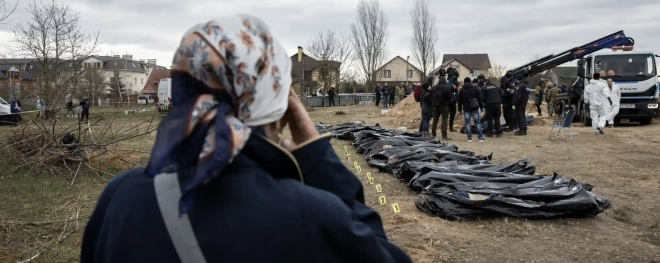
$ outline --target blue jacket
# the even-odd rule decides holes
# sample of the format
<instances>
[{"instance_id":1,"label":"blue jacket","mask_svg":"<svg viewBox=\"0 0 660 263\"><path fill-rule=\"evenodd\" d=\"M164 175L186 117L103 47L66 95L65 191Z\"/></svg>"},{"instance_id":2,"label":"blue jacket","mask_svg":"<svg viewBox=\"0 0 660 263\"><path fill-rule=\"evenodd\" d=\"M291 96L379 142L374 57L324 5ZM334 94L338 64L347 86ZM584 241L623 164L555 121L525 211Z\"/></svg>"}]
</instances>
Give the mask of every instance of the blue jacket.
<instances>
[{"instance_id":1,"label":"blue jacket","mask_svg":"<svg viewBox=\"0 0 660 263\"><path fill-rule=\"evenodd\" d=\"M379 214L364 205L363 187L357 177L343 165L331 146L329 136L324 136L290 153L258 134L253 133L243 150L226 169L221 176L208 183L200 194L192 212L188 214L199 244L207 262L413 262L406 254L387 240ZM162 219L155 195L153 179L146 176L142 167L119 174L111 181L101 195L84 233L80 263L180 262Z\"/></svg>"}]
</instances>

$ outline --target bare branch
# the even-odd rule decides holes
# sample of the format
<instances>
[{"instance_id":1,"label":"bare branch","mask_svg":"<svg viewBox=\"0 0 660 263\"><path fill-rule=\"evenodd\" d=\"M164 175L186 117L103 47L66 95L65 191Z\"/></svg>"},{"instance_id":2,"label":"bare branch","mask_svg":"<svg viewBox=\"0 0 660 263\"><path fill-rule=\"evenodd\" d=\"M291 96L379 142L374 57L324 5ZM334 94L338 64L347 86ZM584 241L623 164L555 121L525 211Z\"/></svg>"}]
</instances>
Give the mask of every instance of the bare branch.
<instances>
[{"instance_id":1,"label":"bare branch","mask_svg":"<svg viewBox=\"0 0 660 263\"><path fill-rule=\"evenodd\" d=\"M27 10L32 18L27 22L18 24L13 32L14 51L19 57L34 58L30 65L38 72L37 80L34 84L35 92L42 102L46 102L51 107L63 104L67 97L76 95L82 71L82 60L98 50L98 32L91 34L84 33L81 29L79 13L73 11L67 6L62 5L54 0L46 2L33 0L29 4Z\"/></svg>"},{"instance_id":2,"label":"bare branch","mask_svg":"<svg viewBox=\"0 0 660 263\"><path fill-rule=\"evenodd\" d=\"M439 54L436 50L436 45L438 36L438 32L435 26L436 20L436 16L429 11L430 9L427 0L416 0L413 8L410 12L411 19L411 23L413 30L413 35L410 46L413 57L417 62L424 76L434 69L439 56Z\"/></svg>"},{"instance_id":3,"label":"bare branch","mask_svg":"<svg viewBox=\"0 0 660 263\"><path fill-rule=\"evenodd\" d=\"M9 17L16 9L18 5L18 0L16 3L13 7L12 9L11 5L8 9L7 7L7 3L4 1L6 0L0 0L0 9L2 9L2 11L0 14L0 24L6 24L10 22L12 20L6 21Z\"/></svg>"},{"instance_id":4,"label":"bare branch","mask_svg":"<svg viewBox=\"0 0 660 263\"><path fill-rule=\"evenodd\" d=\"M387 42L387 34L388 22L378 0L361 0L358 4L355 24L351 24L352 41L355 59L358 63L358 65L362 72L369 88L373 88L371 84L376 79L375 72L384 63L387 56L386 46Z\"/></svg>"},{"instance_id":5,"label":"bare branch","mask_svg":"<svg viewBox=\"0 0 660 263\"><path fill-rule=\"evenodd\" d=\"M505 75L508 69L507 65L505 64L499 63L495 63L489 71L489 75L498 79Z\"/></svg>"}]
</instances>

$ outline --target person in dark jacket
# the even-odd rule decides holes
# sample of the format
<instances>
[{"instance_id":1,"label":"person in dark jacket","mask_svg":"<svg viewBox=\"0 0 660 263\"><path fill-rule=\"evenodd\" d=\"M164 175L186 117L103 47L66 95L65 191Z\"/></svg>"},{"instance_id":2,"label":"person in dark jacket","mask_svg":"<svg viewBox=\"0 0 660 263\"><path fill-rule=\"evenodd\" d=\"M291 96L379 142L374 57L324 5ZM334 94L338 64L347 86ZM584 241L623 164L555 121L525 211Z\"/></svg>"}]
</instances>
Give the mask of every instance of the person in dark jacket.
<instances>
[{"instance_id":1,"label":"person in dark jacket","mask_svg":"<svg viewBox=\"0 0 660 263\"><path fill-rule=\"evenodd\" d=\"M404 252L387 240L379 214L364 204L364 190L358 178L344 166L330 144L330 135L319 135L303 105L291 89L291 61L282 45L272 39L265 24L253 16L242 15L197 25L188 31L174 57L172 73L172 91L181 95L174 98L176 105L160 124L152 154L146 168L134 168L113 178L101 195L85 229L82 243L80 263L211 262L413 262ZM257 81L238 86L236 81L224 81L230 85L222 85L216 80L228 77L223 72L211 78L193 71L205 65L211 68L226 68L234 76L240 76L238 62L249 68L256 68L263 61L271 61L263 71L242 71L243 76ZM238 46L233 54L242 60L228 59L215 42L199 45L206 40L221 39L221 34L234 36L240 33L243 38L229 38L227 45ZM206 61L199 56L187 56L193 47L210 56ZM281 137L285 126L291 130L292 139ZM255 39L267 38L271 41L243 42L245 38ZM274 48L274 52L257 52Z\"/></svg>"},{"instance_id":2,"label":"person in dark jacket","mask_svg":"<svg viewBox=\"0 0 660 263\"><path fill-rule=\"evenodd\" d=\"M451 132L455 132L454 126L454 122L457 111L457 101L458 93L460 85L456 80L452 85L452 86L451 90L452 94L451 102L449 108L449 131Z\"/></svg>"},{"instance_id":3,"label":"person in dark jacket","mask_svg":"<svg viewBox=\"0 0 660 263\"><path fill-rule=\"evenodd\" d=\"M21 113L20 103L18 99L14 98L10 104L10 126L13 127L17 127L21 117L20 115Z\"/></svg>"},{"instance_id":4,"label":"person in dark jacket","mask_svg":"<svg viewBox=\"0 0 660 263\"><path fill-rule=\"evenodd\" d=\"M488 124L488 130L486 133L486 137L491 137L494 135L501 138L501 126L500 121L502 100L501 96L502 92L501 88L492 84L489 80L487 80L484 89L484 100L486 107L486 120Z\"/></svg>"},{"instance_id":5,"label":"person in dark jacket","mask_svg":"<svg viewBox=\"0 0 660 263\"><path fill-rule=\"evenodd\" d=\"M378 108L381 98L381 88L380 86L376 86L374 93L375 97L375 106L377 106Z\"/></svg>"},{"instance_id":6,"label":"person in dark jacket","mask_svg":"<svg viewBox=\"0 0 660 263\"><path fill-rule=\"evenodd\" d=\"M478 134L479 142L483 142L484 140L481 122L479 109L484 107L483 101L480 90L476 87L471 84L470 78L465 78L463 88L459 92L458 105L459 113L463 114L465 121L465 131L468 138L468 142L472 142L472 135L470 127L470 119L473 119L476 125Z\"/></svg>"},{"instance_id":7,"label":"person in dark jacket","mask_svg":"<svg viewBox=\"0 0 660 263\"><path fill-rule=\"evenodd\" d=\"M82 109L80 117L80 121L82 122L84 118L85 119L85 123L88 123L89 115L89 110L91 105L88 99L88 98L85 97L79 104L80 105Z\"/></svg>"},{"instance_id":8,"label":"person in dark jacket","mask_svg":"<svg viewBox=\"0 0 660 263\"><path fill-rule=\"evenodd\" d=\"M519 136L523 135L527 135L526 110L527 102L529 98L529 93L527 89L529 83L527 79L522 79L522 77L519 77L519 82L514 92L513 97L513 103L519 130L513 134Z\"/></svg>"},{"instance_id":9,"label":"person in dark jacket","mask_svg":"<svg viewBox=\"0 0 660 263\"><path fill-rule=\"evenodd\" d=\"M430 137L429 128L430 120L433 115L433 108L434 108L432 100L432 94L429 83L424 83L422 87L421 94L420 93L422 104L422 122L421 127L422 137Z\"/></svg>"},{"instance_id":10,"label":"person in dark jacket","mask_svg":"<svg viewBox=\"0 0 660 263\"><path fill-rule=\"evenodd\" d=\"M396 104L393 102L395 101L396 91L396 87L397 86L393 85L389 88L389 101L388 105L392 106L392 105Z\"/></svg>"},{"instance_id":11,"label":"person in dark jacket","mask_svg":"<svg viewBox=\"0 0 660 263\"><path fill-rule=\"evenodd\" d=\"M429 75L426 82L424 82L429 84L429 87L431 87L434 81L434 77L433 75ZM420 102L419 100L420 106L420 110L423 109L423 105L424 105L423 101L421 98L421 93L420 96ZM419 130L420 134L422 131L422 123L423 119L421 117L420 119L420 123ZM420 91L423 90L423 85L419 86L420 89Z\"/></svg>"},{"instance_id":12,"label":"person in dark jacket","mask_svg":"<svg viewBox=\"0 0 660 263\"><path fill-rule=\"evenodd\" d=\"M66 105L67 111L64 116L69 116L69 112L70 113L72 114L70 115L75 117L76 115L74 111L74 109L72 99L69 99L69 100Z\"/></svg>"},{"instance_id":13,"label":"person in dark jacket","mask_svg":"<svg viewBox=\"0 0 660 263\"><path fill-rule=\"evenodd\" d=\"M447 123L449 115L449 106L451 103L451 88L447 84L446 78L443 75L439 80L437 84L431 89L432 96L433 110L433 122L431 132L432 137L436 137L437 126L439 118L442 118L441 128L442 140L450 140L453 138L449 138L447 132Z\"/></svg>"},{"instance_id":14,"label":"person in dark jacket","mask_svg":"<svg viewBox=\"0 0 660 263\"><path fill-rule=\"evenodd\" d=\"M502 91L502 110L503 114L507 127L506 132L512 132L514 128L517 128L517 122L515 119L515 114L513 108L513 89L509 80L505 75L500 78L500 87Z\"/></svg>"},{"instance_id":15,"label":"person in dark jacket","mask_svg":"<svg viewBox=\"0 0 660 263\"><path fill-rule=\"evenodd\" d=\"M336 94L334 90L334 87L330 87L332 88L328 91L329 105L331 106L335 106L335 103L334 98Z\"/></svg>"},{"instance_id":16,"label":"person in dark jacket","mask_svg":"<svg viewBox=\"0 0 660 263\"><path fill-rule=\"evenodd\" d=\"M388 108L389 98L389 92L390 90L388 86L384 86L381 88L381 92L383 105L384 108Z\"/></svg>"}]
</instances>

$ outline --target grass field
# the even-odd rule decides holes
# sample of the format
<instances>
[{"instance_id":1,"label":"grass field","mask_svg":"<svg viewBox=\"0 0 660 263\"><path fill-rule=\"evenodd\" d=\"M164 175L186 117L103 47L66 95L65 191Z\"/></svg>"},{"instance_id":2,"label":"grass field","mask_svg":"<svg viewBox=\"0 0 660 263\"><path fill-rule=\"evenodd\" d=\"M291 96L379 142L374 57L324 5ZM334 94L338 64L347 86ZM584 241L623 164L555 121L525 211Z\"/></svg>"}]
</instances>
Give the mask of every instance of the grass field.
<instances>
[{"instance_id":1,"label":"grass field","mask_svg":"<svg viewBox=\"0 0 660 263\"><path fill-rule=\"evenodd\" d=\"M494 162L508 162L528 157L537 165L540 174L557 172L571 178L594 185L594 191L612 201L613 208L594 218L532 221L507 218L473 222L452 222L428 216L415 208L413 201L417 195L392 176L368 167L364 159L356 153L347 141L332 140L333 146L348 167L352 167L355 160L365 169L358 176L364 185L367 203L381 214L389 238L418 262L660 262L660 187L660 176L658 176L660 125L655 120L652 125L620 127L607 130L604 136L594 136L589 128L576 127L574 141L570 142L548 140L549 127L541 126L530 127L528 136L520 138L510 134L481 143L468 143L464 135L456 133L449 134L459 148L485 154L493 152ZM105 173L94 173L88 170L79 173L74 180L72 175L54 175L47 171L27 174L28 166L13 173L0 172L0 262L18 262L36 256L33 262L77 262L82 231L98 197L111 175L137 165L145 165L155 137L153 133L120 142L112 146L114 153L105 154L93 165L99 165ZM314 121L333 124L363 119L369 126L378 123L387 128L397 128L392 118L380 114L380 109L370 106L313 109L310 113ZM128 127L150 118L153 112L120 115L117 123L129 122ZM363 175L370 171L384 192L378 193ZM111 116L113 111L96 108L90 117ZM0 171L9 171L13 164L2 158ZM5 136L12 131L8 126L1 126L0 133ZM391 203L399 203L401 213L393 213ZM380 205L377 198L386 195L388 205ZM346 159L343 146L348 146L349 153L356 158ZM74 123L73 118L62 118L62 123ZM91 128L92 132L102 126L103 121ZM334 114L341 109L343 115Z\"/></svg>"}]
</instances>

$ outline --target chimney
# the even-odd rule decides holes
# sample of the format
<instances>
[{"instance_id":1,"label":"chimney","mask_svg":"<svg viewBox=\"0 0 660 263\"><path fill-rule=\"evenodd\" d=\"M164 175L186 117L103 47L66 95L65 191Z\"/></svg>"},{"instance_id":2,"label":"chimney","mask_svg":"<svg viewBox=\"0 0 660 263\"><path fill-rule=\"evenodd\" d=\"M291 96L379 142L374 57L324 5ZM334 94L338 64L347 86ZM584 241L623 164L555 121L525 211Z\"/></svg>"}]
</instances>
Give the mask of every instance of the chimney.
<instances>
[{"instance_id":1,"label":"chimney","mask_svg":"<svg viewBox=\"0 0 660 263\"><path fill-rule=\"evenodd\" d=\"M122 57L122 59L131 60L133 59L132 55L122 55L121 59Z\"/></svg>"},{"instance_id":2,"label":"chimney","mask_svg":"<svg viewBox=\"0 0 660 263\"><path fill-rule=\"evenodd\" d=\"M120 55L113 55L114 58L120 58Z\"/></svg>"},{"instance_id":3,"label":"chimney","mask_svg":"<svg viewBox=\"0 0 660 263\"><path fill-rule=\"evenodd\" d=\"M157 59L147 59L146 61L147 63L156 65Z\"/></svg>"}]
</instances>

